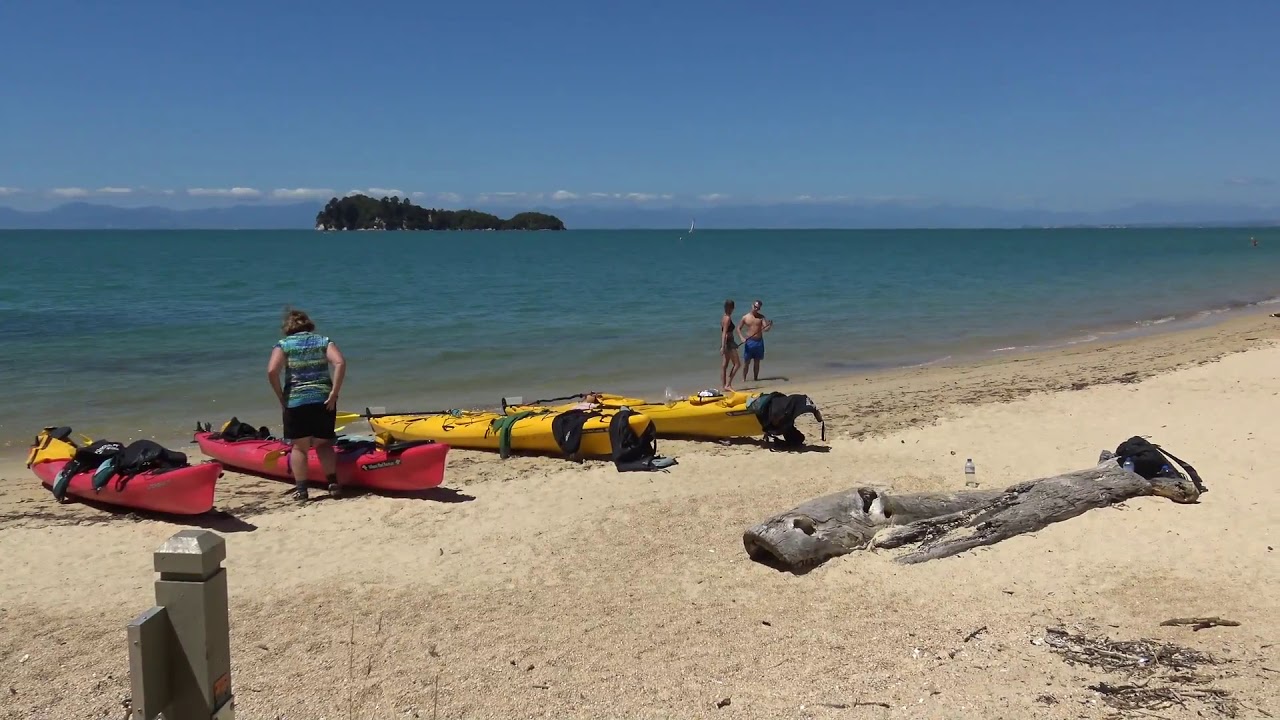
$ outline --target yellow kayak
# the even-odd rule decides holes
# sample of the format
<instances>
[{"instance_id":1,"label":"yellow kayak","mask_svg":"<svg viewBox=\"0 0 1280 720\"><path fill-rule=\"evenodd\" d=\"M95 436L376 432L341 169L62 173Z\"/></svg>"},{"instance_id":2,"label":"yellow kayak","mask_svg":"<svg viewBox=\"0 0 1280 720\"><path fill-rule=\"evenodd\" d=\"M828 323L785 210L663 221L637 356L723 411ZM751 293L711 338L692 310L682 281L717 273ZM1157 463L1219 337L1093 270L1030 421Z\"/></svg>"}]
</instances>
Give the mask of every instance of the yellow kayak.
<instances>
[{"instance_id":1,"label":"yellow kayak","mask_svg":"<svg viewBox=\"0 0 1280 720\"><path fill-rule=\"evenodd\" d=\"M456 411L450 414L416 415L391 415L367 418L374 433L387 433L397 441L432 440L457 448L500 451L502 447L502 426L498 422L523 411L512 408L505 414L486 411ZM532 414L509 421L509 450L562 455L563 451L556 439L553 422L567 407L560 410L541 408L524 408ZM598 414L591 414L582 425L578 456L610 457L612 449L608 426L618 410L606 408ZM653 421L642 413L637 412L629 417L630 428L640 437Z\"/></svg>"},{"instance_id":2,"label":"yellow kayak","mask_svg":"<svg viewBox=\"0 0 1280 720\"><path fill-rule=\"evenodd\" d=\"M714 439L762 435L763 430L755 414L749 407L749 403L761 393L734 392L728 395L705 397L690 395L668 404L648 401L642 399L604 393L597 394L605 408L626 406L651 419L659 437L685 437ZM536 405L506 406L507 413L538 409ZM574 403L541 408L560 411L574 407Z\"/></svg>"}]
</instances>

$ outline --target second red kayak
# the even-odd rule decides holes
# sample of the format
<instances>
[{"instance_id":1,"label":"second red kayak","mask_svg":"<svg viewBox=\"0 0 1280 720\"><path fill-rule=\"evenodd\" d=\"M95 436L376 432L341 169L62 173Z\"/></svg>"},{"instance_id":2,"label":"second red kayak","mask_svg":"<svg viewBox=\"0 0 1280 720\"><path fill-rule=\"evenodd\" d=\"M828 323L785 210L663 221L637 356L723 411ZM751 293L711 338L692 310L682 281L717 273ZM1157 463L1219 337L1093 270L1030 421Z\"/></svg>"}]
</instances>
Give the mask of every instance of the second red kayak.
<instances>
[{"instance_id":1,"label":"second red kayak","mask_svg":"<svg viewBox=\"0 0 1280 720\"><path fill-rule=\"evenodd\" d=\"M413 491L434 488L442 485L449 446L441 443L400 443L379 449L373 441L340 442L334 444L339 485L391 491ZM226 466L283 480L292 480L289 464L290 444L274 439L263 440L248 438L229 441L212 432L202 430L195 433L194 438L203 454ZM325 478L316 453L313 448L308 454L308 482L314 484L324 484Z\"/></svg>"}]
</instances>

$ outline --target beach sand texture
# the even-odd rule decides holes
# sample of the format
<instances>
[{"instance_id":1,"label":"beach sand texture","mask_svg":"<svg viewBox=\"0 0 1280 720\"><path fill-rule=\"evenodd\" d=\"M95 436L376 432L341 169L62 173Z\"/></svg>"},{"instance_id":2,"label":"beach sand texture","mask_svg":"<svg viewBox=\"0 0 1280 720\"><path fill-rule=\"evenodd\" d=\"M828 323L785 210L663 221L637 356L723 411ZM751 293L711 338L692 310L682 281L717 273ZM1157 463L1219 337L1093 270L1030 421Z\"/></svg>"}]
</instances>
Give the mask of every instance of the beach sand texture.
<instances>
[{"instance_id":1,"label":"beach sand texture","mask_svg":"<svg viewBox=\"0 0 1280 720\"><path fill-rule=\"evenodd\" d=\"M358 718L1103 718L1115 715L1089 686L1128 678L1068 664L1043 641L1047 628L1175 642L1229 661L1200 669L1238 702L1238 717L1280 716L1280 490L1275 469L1280 453L1280 321L1254 314L1209 328L962 365L923 367L778 390L809 392L827 416L829 452L773 453L751 445L659 441L659 451L680 459L670 473L616 473L610 465L452 450L444 489L428 500L363 496L296 507L286 499L287 484L228 473L220 483L217 505L239 519L217 524L227 540L237 718L278 720ZM0 464L0 718L121 718L128 691L125 623L152 603L151 552L180 525L55 503L17 458ZM812 497L862 483L888 484L900 491L964 487L963 460L972 456L986 488L1093 466L1099 453L1138 433L1194 463L1210 489L1196 506L1143 497L960 556L913 566L894 564L891 552L856 552L797 577L748 561L740 538L745 527ZM1200 699L1187 696L1155 717L1221 717ZM1200 630L1159 625L1168 618L1217 615L1241 624Z\"/></svg>"}]
</instances>

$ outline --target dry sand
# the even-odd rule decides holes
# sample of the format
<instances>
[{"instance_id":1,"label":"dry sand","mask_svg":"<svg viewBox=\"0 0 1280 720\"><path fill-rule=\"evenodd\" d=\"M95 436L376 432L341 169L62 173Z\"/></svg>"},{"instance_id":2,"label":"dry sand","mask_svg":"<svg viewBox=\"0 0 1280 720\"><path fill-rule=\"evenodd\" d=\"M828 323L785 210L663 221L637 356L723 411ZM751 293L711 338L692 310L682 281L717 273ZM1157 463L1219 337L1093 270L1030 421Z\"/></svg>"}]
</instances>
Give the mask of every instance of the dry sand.
<instances>
[{"instance_id":1,"label":"dry sand","mask_svg":"<svg viewBox=\"0 0 1280 720\"><path fill-rule=\"evenodd\" d=\"M1280 321L1254 315L1204 329L961 365L928 367L777 389L809 392L828 416L828 452L773 453L755 446L661 441L659 451L680 458L670 473L616 473L611 465L452 451L445 490L429 501L363 496L296 507L286 500L287 484L228 473L219 486L218 506L235 517L211 523L227 537L238 719L619 717L670 718L1098 718L1115 716L1088 686L1126 679L1065 662L1041 641L1049 627L1176 642L1224 658L1212 686L1232 693L1242 718L1280 716L1280 552L1280 490L1274 469L1280 456ZM0 716L8 718L121 718L128 689L124 623L152 603L151 552L181 525L54 502L18 460L0 466ZM740 537L746 526L814 496L864 482L889 484L899 490L964 486L963 458L973 457L985 488L1086 467L1135 433L1147 435L1196 465L1210 490L1196 506L1143 497L955 558L913 566L893 564L891 553L855 552L798 577L748 561ZM1169 617L1220 615L1242 624L1200 631L1158 625ZM1185 703L1134 717L1217 717L1214 710L1188 696Z\"/></svg>"}]
</instances>

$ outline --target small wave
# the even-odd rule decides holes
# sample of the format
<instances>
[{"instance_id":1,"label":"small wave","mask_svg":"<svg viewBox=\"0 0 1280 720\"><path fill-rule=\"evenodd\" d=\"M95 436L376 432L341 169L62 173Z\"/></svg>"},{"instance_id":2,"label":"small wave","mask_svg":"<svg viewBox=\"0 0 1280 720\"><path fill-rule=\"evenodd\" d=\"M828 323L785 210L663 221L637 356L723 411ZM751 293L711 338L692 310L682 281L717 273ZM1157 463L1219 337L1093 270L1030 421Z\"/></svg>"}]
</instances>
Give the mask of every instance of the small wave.
<instances>
[{"instance_id":1,"label":"small wave","mask_svg":"<svg viewBox=\"0 0 1280 720\"><path fill-rule=\"evenodd\" d=\"M1265 300L1260 301L1255 305L1262 306L1267 306L1276 304L1280 304L1280 297L1276 297Z\"/></svg>"},{"instance_id":2,"label":"small wave","mask_svg":"<svg viewBox=\"0 0 1280 720\"><path fill-rule=\"evenodd\" d=\"M932 360L912 365L905 366L908 368L915 368L924 367L947 361L951 359L953 355L946 355L946 356Z\"/></svg>"},{"instance_id":3,"label":"small wave","mask_svg":"<svg viewBox=\"0 0 1280 720\"><path fill-rule=\"evenodd\" d=\"M1068 345L1073 345L1097 341L1100 337L1094 333L1081 338L1067 340L1065 344Z\"/></svg>"},{"instance_id":4,"label":"small wave","mask_svg":"<svg viewBox=\"0 0 1280 720\"><path fill-rule=\"evenodd\" d=\"M1148 320L1140 321L1136 324L1140 326L1146 327L1164 324L1170 322L1176 321L1176 316L1167 316L1154 320Z\"/></svg>"}]
</instances>

